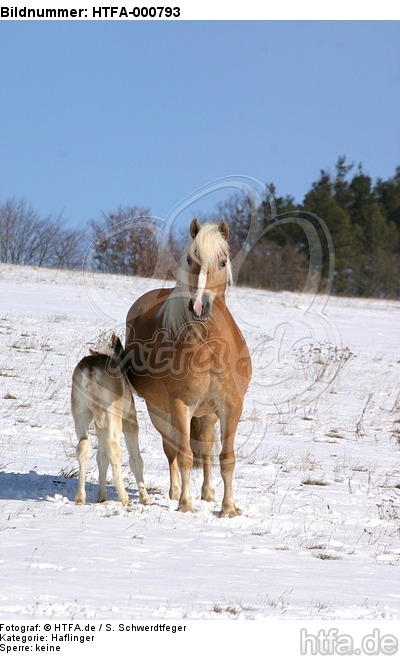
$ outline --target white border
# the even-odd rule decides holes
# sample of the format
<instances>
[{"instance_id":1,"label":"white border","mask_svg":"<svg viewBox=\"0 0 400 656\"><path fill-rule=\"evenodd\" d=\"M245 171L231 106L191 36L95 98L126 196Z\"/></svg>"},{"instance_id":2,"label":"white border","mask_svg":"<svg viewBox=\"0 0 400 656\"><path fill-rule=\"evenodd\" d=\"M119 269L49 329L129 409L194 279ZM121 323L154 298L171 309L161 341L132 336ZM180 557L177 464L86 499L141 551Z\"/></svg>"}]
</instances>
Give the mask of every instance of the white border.
<instances>
[{"instance_id":1,"label":"white border","mask_svg":"<svg viewBox=\"0 0 400 656\"><path fill-rule=\"evenodd\" d=\"M192 21L203 20L212 21L231 20L235 21L254 20L400 20L400 4L387 0L382 0L378 3L367 0L363 3L353 0L339 0L329 5L318 0L284 0L280 2L268 2L261 0L172 0L160 1L144 0L108 1L102 0L96 3L89 3L83 0L18 0L1 0L1 7L10 9L9 17L3 16L1 21L3 25L8 20L39 20L19 15L22 9L76 9L78 14L64 19L60 18L55 20L110 21L134 22L145 20L149 22L160 21ZM129 12L135 7L180 7L180 15L176 17L136 18L132 16L124 17L124 9ZM98 11L100 7L107 7L108 11L102 11L100 16L93 11Z\"/></svg>"}]
</instances>

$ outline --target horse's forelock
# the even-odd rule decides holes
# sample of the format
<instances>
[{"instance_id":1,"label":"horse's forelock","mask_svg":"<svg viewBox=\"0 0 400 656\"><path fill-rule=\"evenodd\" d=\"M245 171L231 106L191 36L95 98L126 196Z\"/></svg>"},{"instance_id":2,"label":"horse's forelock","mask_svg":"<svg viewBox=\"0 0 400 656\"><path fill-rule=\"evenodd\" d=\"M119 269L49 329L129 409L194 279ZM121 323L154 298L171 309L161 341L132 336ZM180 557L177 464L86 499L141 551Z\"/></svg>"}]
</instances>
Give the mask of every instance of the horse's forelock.
<instances>
[{"instance_id":1,"label":"horse's forelock","mask_svg":"<svg viewBox=\"0 0 400 656\"><path fill-rule=\"evenodd\" d=\"M223 255L229 259L229 247L224 237L220 231L217 225L211 224L205 224L199 231L189 246L187 253L206 271L212 270L218 266L219 258Z\"/></svg>"},{"instance_id":2,"label":"horse's forelock","mask_svg":"<svg viewBox=\"0 0 400 656\"><path fill-rule=\"evenodd\" d=\"M193 321L188 308L190 297L188 290L189 273L186 261L188 256L198 263L205 272L218 268L220 256L226 257L227 261L226 273L228 283L232 284L232 271L229 256L229 248L226 240L220 231L218 225L212 224L204 224L182 254L181 265L179 271L177 284L157 315L162 318L163 328L176 333L184 324Z\"/></svg>"}]
</instances>

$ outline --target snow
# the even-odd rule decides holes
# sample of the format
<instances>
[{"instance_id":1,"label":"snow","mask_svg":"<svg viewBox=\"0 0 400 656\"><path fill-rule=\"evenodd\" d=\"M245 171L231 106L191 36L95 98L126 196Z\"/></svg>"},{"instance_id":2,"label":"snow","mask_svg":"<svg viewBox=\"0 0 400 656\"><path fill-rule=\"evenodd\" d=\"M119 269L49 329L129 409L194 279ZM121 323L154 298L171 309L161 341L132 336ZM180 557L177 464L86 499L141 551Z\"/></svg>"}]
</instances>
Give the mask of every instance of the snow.
<instances>
[{"instance_id":1,"label":"snow","mask_svg":"<svg viewBox=\"0 0 400 656\"><path fill-rule=\"evenodd\" d=\"M69 406L72 367L102 335L113 329L123 337L125 317L132 302L145 291L163 283L152 280L0 265L0 612L4 621L55 618L132 620L217 619L394 619L400 617L398 574L400 563L400 406L399 303L393 301L329 298L238 288L229 291L229 305L249 344L254 370L236 440L235 499L243 514L233 519L218 517L223 488L217 465L214 469L217 503L200 501L201 471L191 472L195 513L179 513L168 497L168 469L160 439L149 420L143 399L136 399L146 483L152 503L141 507L124 449L123 474L133 503L126 509L119 504L112 484L105 504L95 503L98 483L94 449L88 472L88 504L75 507L76 475L75 438Z\"/></svg>"}]
</instances>

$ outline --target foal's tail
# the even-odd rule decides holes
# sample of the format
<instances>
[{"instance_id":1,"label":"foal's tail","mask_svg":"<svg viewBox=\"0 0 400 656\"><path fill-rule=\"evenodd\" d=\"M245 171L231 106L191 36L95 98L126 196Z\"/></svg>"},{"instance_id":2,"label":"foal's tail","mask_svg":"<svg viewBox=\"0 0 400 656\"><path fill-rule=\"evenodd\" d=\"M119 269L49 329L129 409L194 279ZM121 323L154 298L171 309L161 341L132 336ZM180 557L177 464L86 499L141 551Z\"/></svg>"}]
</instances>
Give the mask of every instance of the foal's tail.
<instances>
[{"instance_id":1,"label":"foal's tail","mask_svg":"<svg viewBox=\"0 0 400 656\"><path fill-rule=\"evenodd\" d=\"M129 383L132 389L135 390L135 375L133 371L131 366L132 362L130 357L125 350L118 336L113 332L111 339L111 344L112 348L111 357L115 360L119 367L122 373L125 377Z\"/></svg>"},{"instance_id":2,"label":"foal's tail","mask_svg":"<svg viewBox=\"0 0 400 656\"><path fill-rule=\"evenodd\" d=\"M120 359L124 357L125 352L121 342L119 338L116 333L112 333L111 338L104 340L97 344L96 349L89 349L92 356L93 355L106 355L115 359L119 361Z\"/></svg>"},{"instance_id":3,"label":"foal's tail","mask_svg":"<svg viewBox=\"0 0 400 656\"><path fill-rule=\"evenodd\" d=\"M91 355L96 355L100 354L105 355L113 361L114 365L109 361L109 372L113 371L115 376L115 364L117 365L119 370L126 378L134 390L134 374L131 365L131 359L126 352L119 337L114 333L112 333L111 338L99 344L95 350L90 349Z\"/></svg>"},{"instance_id":4,"label":"foal's tail","mask_svg":"<svg viewBox=\"0 0 400 656\"><path fill-rule=\"evenodd\" d=\"M124 348L119 337L114 333L113 333L111 337L111 346L112 350L111 355L116 361L120 367L123 372L126 366L127 366L125 349Z\"/></svg>"}]
</instances>

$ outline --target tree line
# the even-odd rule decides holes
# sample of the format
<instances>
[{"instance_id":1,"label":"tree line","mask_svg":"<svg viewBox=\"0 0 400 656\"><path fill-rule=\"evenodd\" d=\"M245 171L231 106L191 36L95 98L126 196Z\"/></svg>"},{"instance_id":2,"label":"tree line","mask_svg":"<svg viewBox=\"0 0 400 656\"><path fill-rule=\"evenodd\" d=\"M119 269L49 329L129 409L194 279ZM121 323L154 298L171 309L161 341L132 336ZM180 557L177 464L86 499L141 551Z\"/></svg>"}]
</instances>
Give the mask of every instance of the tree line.
<instances>
[{"instance_id":1,"label":"tree line","mask_svg":"<svg viewBox=\"0 0 400 656\"><path fill-rule=\"evenodd\" d=\"M84 250L85 230L67 228L61 216L44 218L22 199L11 198L0 203L0 261L6 263L70 269L77 268L82 260Z\"/></svg>"},{"instance_id":2,"label":"tree line","mask_svg":"<svg viewBox=\"0 0 400 656\"><path fill-rule=\"evenodd\" d=\"M230 245L233 257L242 252L241 264L237 272L237 284L274 290L298 291L303 289L315 259L306 226L310 225L323 246L316 268L323 281L328 281L333 293L361 297L400 298L400 165L390 179L373 181L360 165L348 164L345 156L339 157L333 172L322 171L305 196L302 203L296 203L293 196L278 196L273 184L267 185L268 194L256 207L250 197L242 194L234 194L200 219L214 221L224 218L230 226ZM179 255L187 238L187 234L168 235L168 243L162 236L149 208L134 206L103 214L99 219L90 221L80 229L69 229L60 216L43 218L23 200L12 198L0 203L0 262L62 268L80 268L83 262L97 271L127 275L173 275ZM252 235L256 224L256 238L248 240L249 230ZM247 245L248 251L243 255L243 244Z\"/></svg>"},{"instance_id":3,"label":"tree line","mask_svg":"<svg viewBox=\"0 0 400 656\"><path fill-rule=\"evenodd\" d=\"M374 183L360 165L355 169L354 164L347 164L345 156L338 159L333 173L322 170L300 204L290 196L281 197L277 195L273 184L269 185L270 198L266 198L257 209L252 206L251 199L237 195L220 204L207 218L214 219L221 216L229 222L232 234L231 245L234 254L240 249L255 217L264 234L257 241L241 267L238 280L239 284L277 290L297 291L304 289L311 261L309 241L304 226L307 222L314 225L324 248L322 254L321 271L323 280L329 278L332 293L360 297L400 298L400 167L396 168L395 175L387 180L379 179ZM329 249L323 227L324 225L332 239L332 245Z\"/></svg>"}]
</instances>

